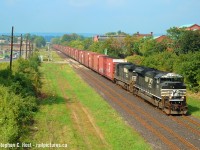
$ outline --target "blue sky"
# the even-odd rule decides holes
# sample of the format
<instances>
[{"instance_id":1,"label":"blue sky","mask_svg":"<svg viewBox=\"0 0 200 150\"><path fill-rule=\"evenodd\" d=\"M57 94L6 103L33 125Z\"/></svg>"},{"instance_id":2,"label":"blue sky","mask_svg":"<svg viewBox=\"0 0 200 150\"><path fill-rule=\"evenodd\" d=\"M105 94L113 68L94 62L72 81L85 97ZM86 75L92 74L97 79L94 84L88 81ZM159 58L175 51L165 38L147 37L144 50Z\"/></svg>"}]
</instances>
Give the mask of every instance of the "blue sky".
<instances>
[{"instance_id":1,"label":"blue sky","mask_svg":"<svg viewBox=\"0 0 200 150\"><path fill-rule=\"evenodd\" d=\"M120 30L129 33L134 33L138 32L143 33L148 33L152 32L157 33L165 33L168 28L175 26L180 26L184 24L188 24L195 23L200 24L200 0L0 0L0 32L11 32L11 27L15 26L15 32L23 33L38 32L62 32L85 33L103 33Z\"/></svg>"}]
</instances>

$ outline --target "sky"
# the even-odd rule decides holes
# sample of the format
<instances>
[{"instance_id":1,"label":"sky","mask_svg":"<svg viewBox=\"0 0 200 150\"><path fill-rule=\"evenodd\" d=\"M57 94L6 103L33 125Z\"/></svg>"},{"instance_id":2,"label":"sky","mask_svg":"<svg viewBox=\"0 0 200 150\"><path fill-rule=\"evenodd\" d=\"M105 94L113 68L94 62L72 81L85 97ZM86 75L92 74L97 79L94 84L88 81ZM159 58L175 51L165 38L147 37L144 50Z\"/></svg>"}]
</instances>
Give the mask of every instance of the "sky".
<instances>
[{"instance_id":1,"label":"sky","mask_svg":"<svg viewBox=\"0 0 200 150\"><path fill-rule=\"evenodd\" d=\"M13 25L14 27L14 31L18 33L46 32L47 33L53 32L60 33L96 33L101 34L109 32L116 32L120 30L130 34L138 32L143 33L148 33L152 32L155 34L165 33L170 27L179 26L186 24L194 24L192 23L200 24L200 0L0 0L0 33L10 33Z\"/></svg>"}]
</instances>

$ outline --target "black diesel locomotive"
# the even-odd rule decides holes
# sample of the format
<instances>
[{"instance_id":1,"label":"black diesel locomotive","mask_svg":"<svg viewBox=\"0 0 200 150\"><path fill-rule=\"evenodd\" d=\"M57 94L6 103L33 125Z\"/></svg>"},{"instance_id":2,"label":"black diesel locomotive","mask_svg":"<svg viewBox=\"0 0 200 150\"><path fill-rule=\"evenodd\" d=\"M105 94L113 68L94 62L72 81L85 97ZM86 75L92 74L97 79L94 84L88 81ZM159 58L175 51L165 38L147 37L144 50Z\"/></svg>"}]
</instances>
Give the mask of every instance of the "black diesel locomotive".
<instances>
[{"instance_id":1,"label":"black diesel locomotive","mask_svg":"<svg viewBox=\"0 0 200 150\"><path fill-rule=\"evenodd\" d=\"M124 88L128 90L135 95L139 96L148 101L154 105L162 109L165 113L170 114L186 114L188 109L186 102L186 87L183 82L183 77L180 75L173 73L164 72L150 68L145 67L141 66L137 66L131 63L117 63L115 69L115 74L114 81L118 84L122 86Z\"/></svg>"}]
</instances>

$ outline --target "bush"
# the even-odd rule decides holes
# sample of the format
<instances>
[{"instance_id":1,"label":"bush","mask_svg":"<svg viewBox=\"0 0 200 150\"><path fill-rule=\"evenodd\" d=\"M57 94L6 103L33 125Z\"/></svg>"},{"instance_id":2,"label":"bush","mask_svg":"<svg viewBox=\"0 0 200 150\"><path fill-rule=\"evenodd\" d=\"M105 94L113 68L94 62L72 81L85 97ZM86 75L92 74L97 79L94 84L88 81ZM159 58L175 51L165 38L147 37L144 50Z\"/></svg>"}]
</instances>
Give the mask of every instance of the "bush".
<instances>
[{"instance_id":1,"label":"bush","mask_svg":"<svg viewBox=\"0 0 200 150\"><path fill-rule=\"evenodd\" d=\"M185 81L188 86L192 91L196 92L200 91L200 67L199 69L200 63L200 52L196 52L196 53L183 54L179 56L175 63L174 67L174 71L178 73L183 75L185 77Z\"/></svg>"},{"instance_id":2,"label":"bush","mask_svg":"<svg viewBox=\"0 0 200 150\"><path fill-rule=\"evenodd\" d=\"M139 65L143 62L144 58L143 56L137 55L132 55L134 56L130 56L126 57L126 59L127 61L132 63L135 64Z\"/></svg>"},{"instance_id":3,"label":"bush","mask_svg":"<svg viewBox=\"0 0 200 150\"><path fill-rule=\"evenodd\" d=\"M166 52L168 51L164 52L153 55L146 57L145 58L143 62L142 61L142 65L146 66L160 70L166 71L173 72L173 68L174 62L177 58L178 57L174 54L170 52Z\"/></svg>"},{"instance_id":4,"label":"bush","mask_svg":"<svg viewBox=\"0 0 200 150\"><path fill-rule=\"evenodd\" d=\"M33 116L35 111L37 111L36 95L40 86L40 75L38 67L39 67L40 63L39 59L37 54L35 54L28 60L20 59L13 63L13 67L12 72L8 69L1 70L0 73L0 110L0 141L3 143L14 143L20 141L20 137L24 135L28 131L29 125L31 125L33 121Z\"/></svg>"},{"instance_id":5,"label":"bush","mask_svg":"<svg viewBox=\"0 0 200 150\"><path fill-rule=\"evenodd\" d=\"M19 95L17 95L8 88L1 85L0 86L0 133L0 141L3 143L12 143L18 141L21 135L25 133L26 132L27 124L28 126L32 122L33 114L37 109L36 100L34 97L31 97L23 98Z\"/></svg>"}]
</instances>

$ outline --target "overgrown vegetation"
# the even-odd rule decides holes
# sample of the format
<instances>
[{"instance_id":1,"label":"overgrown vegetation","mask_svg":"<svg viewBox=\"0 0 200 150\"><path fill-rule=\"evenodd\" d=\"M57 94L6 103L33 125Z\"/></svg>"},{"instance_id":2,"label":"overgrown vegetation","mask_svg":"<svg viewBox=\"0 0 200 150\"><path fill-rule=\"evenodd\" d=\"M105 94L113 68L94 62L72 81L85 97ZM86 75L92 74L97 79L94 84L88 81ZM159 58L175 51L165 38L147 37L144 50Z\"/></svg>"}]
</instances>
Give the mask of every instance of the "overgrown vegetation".
<instances>
[{"instance_id":1,"label":"overgrown vegetation","mask_svg":"<svg viewBox=\"0 0 200 150\"><path fill-rule=\"evenodd\" d=\"M3 143L13 143L20 142L21 138L26 135L29 131L29 127L33 122L33 115L37 110L37 106L36 95L38 94L38 90L40 86L40 74L38 68L40 64L37 53L35 54L28 60L20 59L13 63L12 73L8 67L8 63L1 63L0 66L1 67L0 74L0 131L0 141Z\"/></svg>"}]
</instances>

